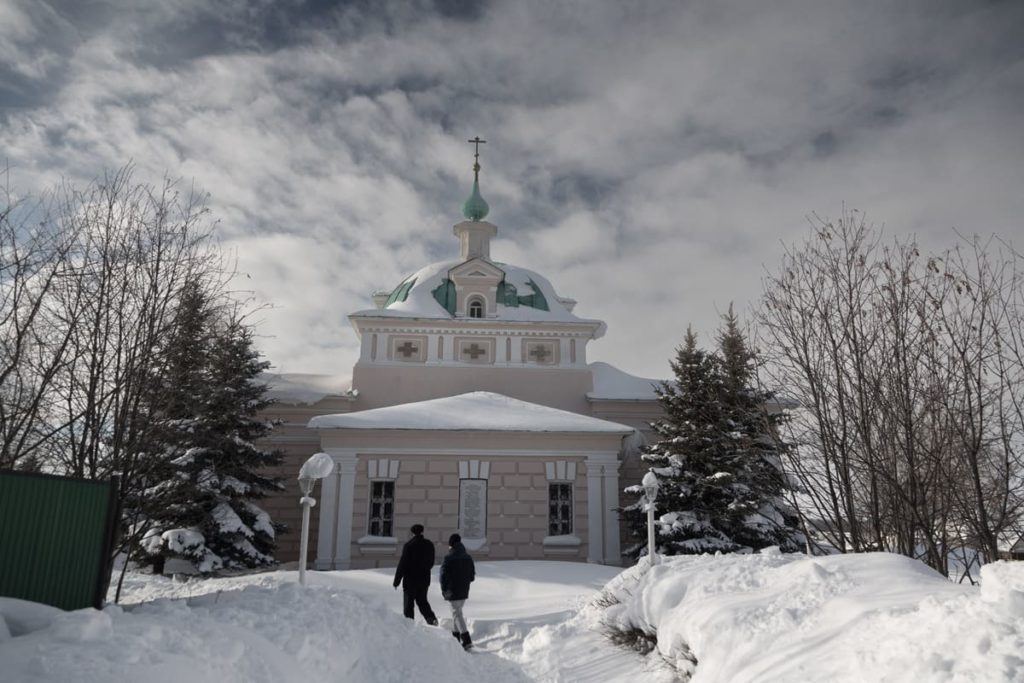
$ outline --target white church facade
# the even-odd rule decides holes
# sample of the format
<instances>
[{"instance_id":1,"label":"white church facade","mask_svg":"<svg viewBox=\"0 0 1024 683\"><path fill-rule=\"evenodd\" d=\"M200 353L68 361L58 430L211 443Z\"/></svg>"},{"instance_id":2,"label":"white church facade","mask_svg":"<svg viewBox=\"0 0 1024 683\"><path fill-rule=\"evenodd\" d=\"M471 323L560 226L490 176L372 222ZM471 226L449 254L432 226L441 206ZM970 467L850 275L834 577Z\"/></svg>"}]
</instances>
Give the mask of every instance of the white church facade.
<instances>
[{"instance_id":1,"label":"white church facade","mask_svg":"<svg viewBox=\"0 0 1024 683\"><path fill-rule=\"evenodd\" d=\"M479 162L471 195L462 209L466 220L454 226L459 248L458 258L421 268L390 292L373 294L374 307L349 315L362 349L349 386L334 386L330 378L312 375L270 375L274 405L266 414L282 423L268 444L286 452L287 493L266 502L274 517L297 529L299 511L294 476L303 460L318 451L327 452L337 464L333 474L323 482L311 541L317 570L396 565L411 524L424 524L427 537L438 543L457 530L477 559L556 559L620 565L622 534L616 508L632 499L621 494L624 485L638 481L643 471L636 451L651 421L662 415L654 391L655 381L634 377L603 363L587 363L588 344L605 334L605 323L575 315L575 300L558 295L549 280L532 271L493 260L489 248L498 227L484 220L489 210L479 193ZM296 533L281 537L280 561L296 559Z\"/></svg>"}]
</instances>

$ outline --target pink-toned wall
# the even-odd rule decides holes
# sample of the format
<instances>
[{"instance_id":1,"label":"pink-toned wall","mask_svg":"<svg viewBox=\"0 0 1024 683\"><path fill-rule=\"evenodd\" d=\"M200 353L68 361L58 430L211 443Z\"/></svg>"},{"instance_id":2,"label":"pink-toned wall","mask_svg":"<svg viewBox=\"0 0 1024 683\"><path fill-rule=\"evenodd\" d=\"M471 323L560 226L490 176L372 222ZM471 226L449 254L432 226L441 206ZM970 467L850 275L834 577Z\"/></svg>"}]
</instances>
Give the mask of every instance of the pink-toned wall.
<instances>
[{"instance_id":1,"label":"pink-toned wall","mask_svg":"<svg viewBox=\"0 0 1024 683\"><path fill-rule=\"evenodd\" d=\"M545 459L514 460L505 458L480 459L490 465L487 492L487 545L482 549L469 551L477 559L553 559L587 561L587 485L584 458L556 458L576 462L576 477L573 482L574 500L574 533L584 542L576 548L545 549L541 542L548 534L548 482L545 472ZM436 543L438 563L446 550L448 536L458 530L459 462L466 459L461 457L391 456L400 461L398 478L395 483L395 535L399 542L394 546L352 544L352 568L392 567L397 564L403 543L410 538L409 529L416 522L425 525L424 536ZM354 541L368 534L369 485L366 459L361 458L357 468L352 534Z\"/></svg>"},{"instance_id":2,"label":"pink-toned wall","mask_svg":"<svg viewBox=\"0 0 1024 683\"><path fill-rule=\"evenodd\" d=\"M303 462L320 449L319 435L306 426L312 417L321 414L348 412L352 403L345 399L332 399L328 398L315 406L303 405L275 404L262 413L262 418L274 421L277 425L269 438L264 440L262 446L283 451L285 459L281 465L270 470L271 474L280 478L286 487L284 491L269 495L259 503L270 515L273 520L287 525L288 531L277 536L277 548L275 556L280 563L298 561L301 524L301 508L298 502L302 495L298 487L297 474ZM319 517L314 510L311 519L310 539L316 540L319 530ZM313 496L319 499L319 487Z\"/></svg>"},{"instance_id":3,"label":"pink-toned wall","mask_svg":"<svg viewBox=\"0 0 1024 683\"><path fill-rule=\"evenodd\" d=\"M583 414L591 414L584 394L592 390L592 377L589 369L467 366L466 367L401 365L357 365L353 368L353 387L359 391L358 409L362 410L456 395L473 391L490 391L526 401Z\"/></svg>"},{"instance_id":4,"label":"pink-toned wall","mask_svg":"<svg viewBox=\"0 0 1024 683\"><path fill-rule=\"evenodd\" d=\"M393 453L392 457L407 454L441 454L429 457L440 457L452 454L465 454L462 459L477 459L489 457L489 451L498 450L512 452L507 458L551 460L564 459L568 456L580 456L591 452L616 453L620 449L623 435L618 433L526 432L496 432L484 431L337 429L324 428L320 432L322 450L329 452L349 450L358 453L362 459L368 451L376 454L372 457L388 457L385 453ZM534 453L552 454L534 457Z\"/></svg>"},{"instance_id":5,"label":"pink-toned wall","mask_svg":"<svg viewBox=\"0 0 1024 683\"><path fill-rule=\"evenodd\" d=\"M601 400L591 402L592 416L630 426L638 430L648 444L656 443L657 437L650 426L651 423L665 417L657 401ZM625 493L624 489L629 486L639 484L643 476L648 471L649 464L641 460L639 452L632 450L622 459L619 473L620 487L620 507L625 507L638 501L637 495ZM624 549L634 545L639 541L646 543L646 539L633 537L625 524L620 524L620 546Z\"/></svg>"}]
</instances>

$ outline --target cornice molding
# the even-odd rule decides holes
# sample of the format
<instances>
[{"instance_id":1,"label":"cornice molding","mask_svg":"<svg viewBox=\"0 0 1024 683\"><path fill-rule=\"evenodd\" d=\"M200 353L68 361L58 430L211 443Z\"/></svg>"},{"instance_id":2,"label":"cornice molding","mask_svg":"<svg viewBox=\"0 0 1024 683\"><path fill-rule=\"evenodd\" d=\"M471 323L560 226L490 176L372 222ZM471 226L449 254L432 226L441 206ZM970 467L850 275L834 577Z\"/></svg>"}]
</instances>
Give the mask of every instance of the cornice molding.
<instances>
[{"instance_id":1,"label":"cornice molding","mask_svg":"<svg viewBox=\"0 0 1024 683\"><path fill-rule=\"evenodd\" d=\"M539 327L510 329L489 327L484 328L448 326L444 327L411 326L407 325L394 325L365 327L359 331L363 333L456 335L469 336L483 336L534 337L541 338L546 337L573 338L589 340L593 337L585 331L568 329L555 329Z\"/></svg>"}]
</instances>

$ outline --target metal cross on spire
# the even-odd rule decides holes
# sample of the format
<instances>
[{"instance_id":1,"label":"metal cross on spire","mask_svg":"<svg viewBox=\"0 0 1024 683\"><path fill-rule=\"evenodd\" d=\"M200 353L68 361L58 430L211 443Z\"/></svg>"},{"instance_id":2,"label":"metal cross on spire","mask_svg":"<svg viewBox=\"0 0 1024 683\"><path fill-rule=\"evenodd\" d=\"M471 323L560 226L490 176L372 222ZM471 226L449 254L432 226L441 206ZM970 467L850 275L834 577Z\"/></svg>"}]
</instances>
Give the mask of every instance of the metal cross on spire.
<instances>
[{"instance_id":1,"label":"metal cross on spire","mask_svg":"<svg viewBox=\"0 0 1024 683\"><path fill-rule=\"evenodd\" d=\"M489 207L486 202L480 194L479 187L479 172L481 167L479 163L479 145L487 143L478 136L475 137L467 142L475 145L474 163L473 167L474 173L474 181L471 195L466 201L463 206L463 214L469 221L480 221L486 216L489 211Z\"/></svg>"},{"instance_id":2,"label":"metal cross on spire","mask_svg":"<svg viewBox=\"0 0 1024 683\"><path fill-rule=\"evenodd\" d=\"M478 135L467 141L475 145L475 152L474 156L475 160L473 168L474 172L474 179L478 181L478 176L480 168L479 159L479 145L487 142L481 139Z\"/></svg>"}]
</instances>

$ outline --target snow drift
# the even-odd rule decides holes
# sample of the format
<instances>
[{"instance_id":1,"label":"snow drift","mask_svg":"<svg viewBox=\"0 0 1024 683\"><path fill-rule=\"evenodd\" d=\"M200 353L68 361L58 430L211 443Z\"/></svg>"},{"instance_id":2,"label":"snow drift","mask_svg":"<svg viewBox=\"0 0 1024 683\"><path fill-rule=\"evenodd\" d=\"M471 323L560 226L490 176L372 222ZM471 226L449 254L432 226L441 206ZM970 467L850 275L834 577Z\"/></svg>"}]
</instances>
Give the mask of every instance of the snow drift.
<instances>
[{"instance_id":1,"label":"snow drift","mask_svg":"<svg viewBox=\"0 0 1024 683\"><path fill-rule=\"evenodd\" d=\"M186 600L157 600L132 607L129 612L118 607L32 615L38 630L0 642L0 678L6 683L69 681L92 683L145 680L149 683L278 683L292 681L373 681L520 682L526 680L515 665L494 657L469 657L449 634L406 620L392 608L345 590L285 583L274 586L249 586L241 590L208 594Z\"/></svg>"},{"instance_id":2,"label":"snow drift","mask_svg":"<svg viewBox=\"0 0 1024 683\"><path fill-rule=\"evenodd\" d=\"M619 601L604 609L603 620L609 627L623 631L638 629L657 636L657 652L697 682L792 681L1021 681L1024 671L1024 563L996 563L982 568L982 588L953 584L918 561L892 554L880 553L807 558L770 551L755 555L693 556L671 557L649 569L646 560L616 577L606 588L604 603Z\"/></svg>"},{"instance_id":3,"label":"snow drift","mask_svg":"<svg viewBox=\"0 0 1024 683\"><path fill-rule=\"evenodd\" d=\"M983 568L981 588L952 584L917 561L883 553L812 558L768 552L756 555L669 557L649 571L645 563L617 574L615 568L569 562L480 562L467 611L478 652L468 656L446 630L403 619L391 569L313 573L310 586L297 586L295 572L273 572L237 577L178 582L142 574L128 574L124 593L133 606L70 612L0 597L0 681L7 683L73 681L77 683L214 681L267 683L280 681L445 682L593 681L602 683L675 682L680 678L662 659L693 673L693 681L798 681L804 683L843 681L1024 681L1024 563L996 563ZM657 649L646 657L616 647L601 635L608 626L657 634ZM604 584L603 599L593 599Z\"/></svg>"}]
</instances>

